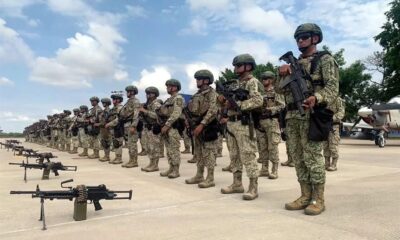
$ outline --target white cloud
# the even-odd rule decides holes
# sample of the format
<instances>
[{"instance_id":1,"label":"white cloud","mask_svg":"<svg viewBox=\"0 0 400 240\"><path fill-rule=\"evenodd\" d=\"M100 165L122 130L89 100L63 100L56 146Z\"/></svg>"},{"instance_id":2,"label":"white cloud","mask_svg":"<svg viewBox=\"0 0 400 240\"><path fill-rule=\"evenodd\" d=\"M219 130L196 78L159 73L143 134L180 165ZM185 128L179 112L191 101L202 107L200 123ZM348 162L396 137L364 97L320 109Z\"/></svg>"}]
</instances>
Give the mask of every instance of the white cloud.
<instances>
[{"instance_id":1,"label":"white cloud","mask_svg":"<svg viewBox=\"0 0 400 240\"><path fill-rule=\"evenodd\" d=\"M27 20L28 24L31 20L23 13L23 9L30 6L36 4L41 3L44 1L42 0L1 0L0 3L0 14L3 16L11 17L20 18Z\"/></svg>"},{"instance_id":2,"label":"white cloud","mask_svg":"<svg viewBox=\"0 0 400 240\"><path fill-rule=\"evenodd\" d=\"M128 73L118 64L122 50L118 44L126 41L113 26L106 25L102 25L95 23L89 23L89 29L87 35L76 32L75 37L67 39L68 47L64 49L57 50L55 58L38 57L33 66L31 77L32 80L51 85L70 87L90 87L92 81L97 80L113 79L118 81L128 79Z\"/></svg>"},{"instance_id":3,"label":"white cloud","mask_svg":"<svg viewBox=\"0 0 400 240\"><path fill-rule=\"evenodd\" d=\"M192 19L189 26L188 27L181 30L179 34L188 35L194 34L199 35L203 35L203 36L207 35L207 21L202 18L198 17Z\"/></svg>"},{"instance_id":4,"label":"white cloud","mask_svg":"<svg viewBox=\"0 0 400 240\"><path fill-rule=\"evenodd\" d=\"M0 18L0 62L19 62L21 61L27 64L31 63L33 59L33 53L29 46L25 42L15 30L6 26L6 21Z\"/></svg>"},{"instance_id":5,"label":"white cloud","mask_svg":"<svg viewBox=\"0 0 400 240\"><path fill-rule=\"evenodd\" d=\"M5 85L12 85L15 83L13 82L7 78L5 77L0 77L0 86Z\"/></svg>"},{"instance_id":6,"label":"white cloud","mask_svg":"<svg viewBox=\"0 0 400 240\"><path fill-rule=\"evenodd\" d=\"M152 70L143 69L140 74L141 76L139 80L133 82L132 84L136 86L139 90L144 90L148 87L153 86L159 89L160 95L164 95L167 93L165 85L165 82L169 79L171 79L171 74L168 68L164 66L154 66Z\"/></svg>"},{"instance_id":7,"label":"white cloud","mask_svg":"<svg viewBox=\"0 0 400 240\"><path fill-rule=\"evenodd\" d=\"M213 1L207 0L187 0L187 2L192 10L208 10L215 11L222 10L226 9L228 5L233 1L229 0L211 0Z\"/></svg>"},{"instance_id":8,"label":"white cloud","mask_svg":"<svg viewBox=\"0 0 400 240\"><path fill-rule=\"evenodd\" d=\"M56 114L64 112L62 111L64 110L56 109L51 109L51 114Z\"/></svg>"},{"instance_id":9,"label":"white cloud","mask_svg":"<svg viewBox=\"0 0 400 240\"><path fill-rule=\"evenodd\" d=\"M7 111L9 112L0 112L0 117L2 121L7 122L31 122L36 120L28 116L21 114L11 112Z\"/></svg>"},{"instance_id":10,"label":"white cloud","mask_svg":"<svg viewBox=\"0 0 400 240\"><path fill-rule=\"evenodd\" d=\"M126 6L128 13L128 15L134 17L140 17L144 18L148 16L147 15L146 11L143 7L136 5L137 6L132 5L128 5Z\"/></svg>"},{"instance_id":11,"label":"white cloud","mask_svg":"<svg viewBox=\"0 0 400 240\"><path fill-rule=\"evenodd\" d=\"M198 90L197 89L196 80L195 82L194 76L195 72L199 70L206 69L212 72L214 76L214 79L217 79L220 71L219 70L218 68L209 65L209 64L202 62L198 62L200 63L195 63L187 64L185 67L186 72L187 76L188 86L189 90L194 91Z\"/></svg>"}]
</instances>

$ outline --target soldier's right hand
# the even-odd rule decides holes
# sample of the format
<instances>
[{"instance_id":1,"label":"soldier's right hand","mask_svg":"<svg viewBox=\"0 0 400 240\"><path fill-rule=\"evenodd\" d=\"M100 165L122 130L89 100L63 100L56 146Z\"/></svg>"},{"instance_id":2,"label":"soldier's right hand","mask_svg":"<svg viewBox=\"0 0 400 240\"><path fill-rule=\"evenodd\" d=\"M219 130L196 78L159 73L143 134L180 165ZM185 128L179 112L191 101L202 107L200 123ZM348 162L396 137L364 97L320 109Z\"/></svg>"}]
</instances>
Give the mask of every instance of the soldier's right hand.
<instances>
[{"instance_id":1,"label":"soldier's right hand","mask_svg":"<svg viewBox=\"0 0 400 240\"><path fill-rule=\"evenodd\" d=\"M228 120L228 118L221 118L219 122L221 123L219 124L226 124Z\"/></svg>"},{"instance_id":2,"label":"soldier's right hand","mask_svg":"<svg viewBox=\"0 0 400 240\"><path fill-rule=\"evenodd\" d=\"M291 74L291 70L290 65L286 64L285 64L279 67L279 75L282 76L286 76Z\"/></svg>"},{"instance_id":3,"label":"soldier's right hand","mask_svg":"<svg viewBox=\"0 0 400 240\"><path fill-rule=\"evenodd\" d=\"M223 95L219 95L217 98L217 99L220 103L224 103L226 100L224 96Z\"/></svg>"}]
</instances>

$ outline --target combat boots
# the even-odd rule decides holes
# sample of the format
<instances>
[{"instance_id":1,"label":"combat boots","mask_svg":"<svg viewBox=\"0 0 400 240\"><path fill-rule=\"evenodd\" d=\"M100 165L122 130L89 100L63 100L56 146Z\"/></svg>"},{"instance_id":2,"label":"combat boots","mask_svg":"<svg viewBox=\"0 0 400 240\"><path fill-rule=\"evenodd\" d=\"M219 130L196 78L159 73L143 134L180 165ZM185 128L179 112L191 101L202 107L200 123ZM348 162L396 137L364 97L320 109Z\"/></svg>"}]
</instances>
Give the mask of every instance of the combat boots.
<instances>
[{"instance_id":1,"label":"combat boots","mask_svg":"<svg viewBox=\"0 0 400 240\"><path fill-rule=\"evenodd\" d=\"M271 163L273 164L271 172L268 177L270 179L277 179L278 177L278 164L280 163L276 162L278 163Z\"/></svg>"},{"instance_id":2,"label":"combat boots","mask_svg":"<svg viewBox=\"0 0 400 240\"><path fill-rule=\"evenodd\" d=\"M185 150L180 153L184 154L188 154L191 153L190 148L185 148Z\"/></svg>"},{"instance_id":3,"label":"combat boots","mask_svg":"<svg viewBox=\"0 0 400 240\"><path fill-rule=\"evenodd\" d=\"M165 177L169 175L171 172L172 174L173 168L173 167L170 163L169 165L169 169L163 172L160 172L160 176Z\"/></svg>"},{"instance_id":4,"label":"combat boots","mask_svg":"<svg viewBox=\"0 0 400 240\"><path fill-rule=\"evenodd\" d=\"M93 150L93 154L87 157L90 159L94 159L99 158L99 150L95 149Z\"/></svg>"},{"instance_id":5,"label":"combat boots","mask_svg":"<svg viewBox=\"0 0 400 240\"><path fill-rule=\"evenodd\" d=\"M110 151L105 150L105 154L104 157L99 159L99 161L103 162L110 161L110 156L109 158L110 152Z\"/></svg>"},{"instance_id":6,"label":"combat boots","mask_svg":"<svg viewBox=\"0 0 400 240\"><path fill-rule=\"evenodd\" d=\"M220 149L217 151L216 158L223 157L222 153L222 149Z\"/></svg>"},{"instance_id":7,"label":"combat boots","mask_svg":"<svg viewBox=\"0 0 400 240\"><path fill-rule=\"evenodd\" d=\"M262 164L262 167L260 171L258 176L261 177L268 177L270 175L269 172L269 160L267 160L267 162Z\"/></svg>"},{"instance_id":8,"label":"combat boots","mask_svg":"<svg viewBox=\"0 0 400 240\"><path fill-rule=\"evenodd\" d=\"M78 147L73 147L73 149L68 153L73 154L79 153L78 152Z\"/></svg>"},{"instance_id":9,"label":"combat boots","mask_svg":"<svg viewBox=\"0 0 400 240\"><path fill-rule=\"evenodd\" d=\"M150 159L149 163L146 167L142 167L141 170L142 171L148 172L148 168L149 170L154 163L154 160L152 159Z\"/></svg>"},{"instance_id":10,"label":"combat boots","mask_svg":"<svg viewBox=\"0 0 400 240\"><path fill-rule=\"evenodd\" d=\"M65 151L70 152L71 150L71 145L70 144L66 144L66 146Z\"/></svg>"},{"instance_id":11,"label":"combat boots","mask_svg":"<svg viewBox=\"0 0 400 240\"><path fill-rule=\"evenodd\" d=\"M229 186L221 189L221 193L226 194L239 193L243 193L244 191L244 189L242 183L242 172L238 172L240 171L233 173L233 183Z\"/></svg>"},{"instance_id":12,"label":"combat boots","mask_svg":"<svg viewBox=\"0 0 400 240\"><path fill-rule=\"evenodd\" d=\"M332 162L331 165L326 169L329 171L336 171L337 169L337 164L338 158L332 158Z\"/></svg>"},{"instance_id":13,"label":"combat boots","mask_svg":"<svg viewBox=\"0 0 400 240\"><path fill-rule=\"evenodd\" d=\"M222 167L222 171L227 171L232 172L232 164L231 164L227 166L223 168Z\"/></svg>"},{"instance_id":14,"label":"combat boots","mask_svg":"<svg viewBox=\"0 0 400 240\"><path fill-rule=\"evenodd\" d=\"M201 188L206 188L213 187L215 186L214 177L214 168L207 168L207 175L206 180L198 184L198 187Z\"/></svg>"},{"instance_id":15,"label":"combat boots","mask_svg":"<svg viewBox=\"0 0 400 240\"><path fill-rule=\"evenodd\" d=\"M315 184L314 186L313 184L312 201L307 207L306 207L304 212L305 212L306 215L318 215L324 211L325 210L324 199L324 185L326 184Z\"/></svg>"},{"instance_id":16,"label":"combat boots","mask_svg":"<svg viewBox=\"0 0 400 240\"><path fill-rule=\"evenodd\" d=\"M130 156L130 157L129 161L121 166L122 167L123 167L129 168L138 167L137 156Z\"/></svg>"},{"instance_id":17,"label":"combat boots","mask_svg":"<svg viewBox=\"0 0 400 240\"><path fill-rule=\"evenodd\" d=\"M309 205L311 198L311 191L312 193L311 185L307 183L303 182L300 182L301 192L301 196L297 199L294 201L290 203L286 203L285 205L285 209L290 210L300 210L304 209Z\"/></svg>"},{"instance_id":18,"label":"combat boots","mask_svg":"<svg viewBox=\"0 0 400 240\"><path fill-rule=\"evenodd\" d=\"M285 162L281 163L282 166L294 167L294 165L293 161L288 160Z\"/></svg>"},{"instance_id":19,"label":"combat boots","mask_svg":"<svg viewBox=\"0 0 400 240\"><path fill-rule=\"evenodd\" d=\"M116 154L115 159L109 162L111 164L121 164L122 162L122 155Z\"/></svg>"},{"instance_id":20,"label":"combat boots","mask_svg":"<svg viewBox=\"0 0 400 240\"><path fill-rule=\"evenodd\" d=\"M141 149L143 150L139 153L138 152L138 156L146 156L147 155L147 151L145 149Z\"/></svg>"},{"instance_id":21,"label":"combat boots","mask_svg":"<svg viewBox=\"0 0 400 240\"><path fill-rule=\"evenodd\" d=\"M151 172L158 171L159 169L158 165L159 159L157 158L150 161L153 161L150 163L152 163L148 169L147 168L147 172Z\"/></svg>"},{"instance_id":22,"label":"combat boots","mask_svg":"<svg viewBox=\"0 0 400 240\"><path fill-rule=\"evenodd\" d=\"M79 155L77 156L84 157L88 156L88 149L86 148L84 148L82 153L81 154L77 154Z\"/></svg>"},{"instance_id":23,"label":"combat boots","mask_svg":"<svg viewBox=\"0 0 400 240\"><path fill-rule=\"evenodd\" d=\"M249 188L247 192L242 196L243 200L253 200L258 197L258 179L257 177L255 178L250 178Z\"/></svg>"},{"instance_id":24,"label":"combat boots","mask_svg":"<svg viewBox=\"0 0 400 240\"><path fill-rule=\"evenodd\" d=\"M330 166L330 157L325 157L325 170L329 170L328 169Z\"/></svg>"},{"instance_id":25,"label":"combat boots","mask_svg":"<svg viewBox=\"0 0 400 240\"><path fill-rule=\"evenodd\" d=\"M187 161L189 163L197 163L198 160L197 159L194 155L193 158Z\"/></svg>"},{"instance_id":26,"label":"combat boots","mask_svg":"<svg viewBox=\"0 0 400 240\"><path fill-rule=\"evenodd\" d=\"M178 163L177 165L173 165L172 167L172 171L169 175L168 173L168 178L176 178L180 176L179 171L179 166L180 166Z\"/></svg>"},{"instance_id":27,"label":"combat boots","mask_svg":"<svg viewBox=\"0 0 400 240\"><path fill-rule=\"evenodd\" d=\"M204 182L204 167L197 166L197 172L195 176L189 179L187 179L185 180L186 184L197 184L202 182L203 180Z\"/></svg>"}]
</instances>

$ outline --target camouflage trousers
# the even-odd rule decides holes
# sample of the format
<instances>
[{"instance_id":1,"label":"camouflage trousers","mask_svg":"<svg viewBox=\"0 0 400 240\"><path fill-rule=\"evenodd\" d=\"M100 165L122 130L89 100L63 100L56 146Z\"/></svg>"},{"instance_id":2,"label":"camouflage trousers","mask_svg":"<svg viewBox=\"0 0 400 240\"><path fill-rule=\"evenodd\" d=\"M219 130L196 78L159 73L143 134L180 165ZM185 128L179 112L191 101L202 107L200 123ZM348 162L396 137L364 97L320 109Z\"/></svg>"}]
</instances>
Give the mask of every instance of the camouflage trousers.
<instances>
[{"instance_id":1,"label":"camouflage trousers","mask_svg":"<svg viewBox=\"0 0 400 240\"><path fill-rule=\"evenodd\" d=\"M74 148L80 147L79 146L79 139L78 135L76 136L71 136L71 143Z\"/></svg>"},{"instance_id":2,"label":"camouflage trousers","mask_svg":"<svg viewBox=\"0 0 400 240\"><path fill-rule=\"evenodd\" d=\"M58 133L56 129L52 129L51 132L51 142L50 140L51 146L55 146L56 144L56 142L58 137Z\"/></svg>"},{"instance_id":3,"label":"camouflage trousers","mask_svg":"<svg viewBox=\"0 0 400 240\"><path fill-rule=\"evenodd\" d=\"M324 157L329 157L336 158L336 160L339 156L339 151L340 133L340 129L339 125L334 125L333 127L333 131L330 132L328 140L323 142L323 153Z\"/></svg>"},{"instance_id":4,"label":"camouflage trousers","mask_svg":"<svg viewBox=\"0 0 400 240\"><path fill-rule=\"evenodd\" d=\"M128 133L128 139L126 143L129 151L129 155L131 159L137 159L138 155L138 148L137 144L138 140L138 134L136 131L133 135L130 131L129 128L126 130Z\"/></svg>"},{"instance_id":5,"label":"camouflage trousers","mask_svg":"<svg viewBox=\"0 0 400 240\"><path fill-rule=\"evenodd\" d=\"M325 165L322 153L322 142L317 142L308 140L309 123L309 119L295 119L287 119L287 144L290 155L293 159L295 166L297 176L299 182L304 182L312 184L324 184L326 179L325 172Z\"/></svg>"},{"instance_id":6,"label":"camouflage trousers","mask_svg":"<svg viewBox=\"0 0 400 240\"><path fill-rule=\"evenodd\" d=\"M288 143L288 141L285 141L286 148L286 152L287 154L288 160L290 163L293 162L293 159L290 154ZM287 132L286 130L285 132Z\"/></svg>"},{"instance_id":7,"label":"camouflage trousers","mask_svg":"<svg viewBox=\"0 0 400 240\"><path fill-rule=\"evenodd\" d=\"M89 137L85 132L84 128L79 128L78 137L79 135L79 141L82 147L85 148L89 148Z\"/></svg>"},{"instance_id":8,"label":"camouflage trousers","mask_svg":"<svg viewBox=\"0 0 400 240\"><path fill-rule=\"evenodd\" d=\"M215 167L216 163L216 156L215 158L216 146L217 140L206 142L205 142L201 139L199 137L195 137L194 140L194 157L196 157L198 161L197 162L197 166L201 167L205 167L209 169L213 169Z\"/></svg>"},{"instance_id":9,"label":"camouflage trousers","mask_svg":"<svg viewBox=\"0 0 400 240\"><path fill-rule=\"evenodd\" d=\"M216 147L217 152L222 152L223 148L223 135L219 133L218 138L216 142L217 146Z\"/></svg>"},{"instance_id":10,"label":"camouflage trousers","mask_svg":"<svg viewBox=\"0 0 400 240\"><path fill-rule=\"evenodd\" d=\"M167 133L168 134L163 135L164 142L167 150L167 154L168 162L171 165L176 166L174 165L179 165L181 161L180 150L180 141L181 137L177 129L172 128L171 127Z\"/></svg>"},{"instance_id":11,"label":"camouflage trousers","mask_svg":"<svg viewBox=\"0 0 400 240\"><path fill-rule=\"evenodd\" d=\"M278 145L280 142L280 132L279 123L277 119L273 118L274 119L270 119L260 120L260 129L263 131L258 131L259 140L260 144L259 152L259 156L262 162L266 164L269 160L274 163L279 163L279 154Z\"/></svg>"},{"instance_id":12,"label":"camouflage trousers","mask_svg":"<svg viewBox=\"0 0 400 240\"><path fill-rule=\"evenodd\" d=\"M147 149L149 138L148 133L145 133L145 131L150 131L146 128L144 128L141 133L140 142L142 150L143 151L147 151Z\"/></svg>"},{"instance_id":13,"label":"camouflage trousers","mask_svg":"<svg viewBox=\"0 0 400 240\"><path fill-rule=\"evenodd\" d=\"M165 142L164 138L160 136L160 140L159 151L159 155L161 158L164 154L165 150Z\"/></svg>"},{"instance_id":14,"label":"camouflage trousers","mask_svg":"<svg viewBox=\"0 0 400 240\"><path fill-rule=\"evenodd\" d=\"M88 141L89 141L88 145L94 150L101 150L100 141L100 135L92 136L88 135Z\"/></svg>"},{"instance_id":15,"label":"camouflage trousers","mask_svg":"<svg viewBox=\"0 0 400 240\"><path fill-rule=\"evenodd\" d=\"M142 139L145 135L147 140L146 142L147 144L145 148L147 151L147 152L149 159L159 159L160 157L160 151L161 139L161 135L159 134L157 135L153 134L152 130L148 130L146 127L142 132Z\"/></svg>"},{"instance_id":16,"label":"camouflage trousers","mask_svg":"<svg viewBox=\"0 0 400 240\"><path fill-rule=\"evenodd\" d=\"M242 172L243 168L243 164L245 166L247 175L250 178L256 178L258 175L258 166L256 162L256 156L255 152L257 151L256 143L256 139L250 139L249 126L242 125L240 121L234 122L228 121L227 126L227 131L229 131L227 141L230 157L232 164L232 172L234 173L238 171Z\"/></svg>"},{"instance_id":17,"label":"camouflage trousers","mask_svg":"<svg viewBox=\"0 0 400 240\"><path fill-rule=\"evenodd\" d=\"M191 145L191 140L189 136L188 136L186 131L187 130L183 131L183 137L184 145L185 149L190 149Z\"/></svg>"}]
</instances>

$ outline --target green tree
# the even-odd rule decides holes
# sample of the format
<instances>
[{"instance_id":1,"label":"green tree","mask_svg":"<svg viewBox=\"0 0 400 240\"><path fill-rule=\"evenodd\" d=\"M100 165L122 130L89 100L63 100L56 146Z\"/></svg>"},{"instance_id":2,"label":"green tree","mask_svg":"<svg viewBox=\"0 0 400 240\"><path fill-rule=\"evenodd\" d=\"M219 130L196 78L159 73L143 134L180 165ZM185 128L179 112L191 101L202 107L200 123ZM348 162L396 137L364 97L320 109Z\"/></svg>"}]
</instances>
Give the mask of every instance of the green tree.
<instances>
[{"instance_id":1,"label":"green tree","mask_svg":"<svg viewBox=\"0 0 400 240\"><path fill-rule=\"evenodd\" d=\"M391 7L389 11L385 13L387 21L382 27L383 31L374 38L384 48L383 55L383 62L384 66L383 81L384 92L383 97L385 101L389 100L391 98L400 95L400 85L398 82L400 78L400 0L395 0L390 3Z\"/></svg>"}]
</instances>

